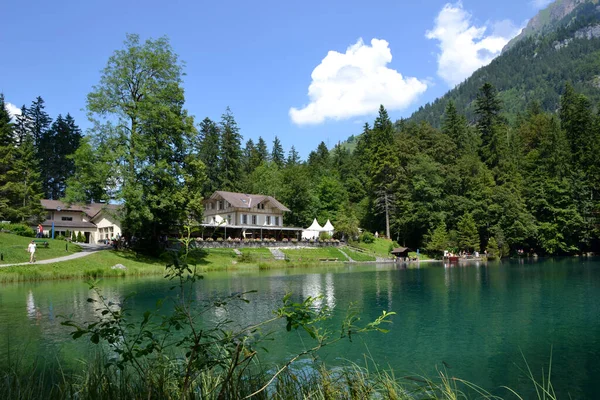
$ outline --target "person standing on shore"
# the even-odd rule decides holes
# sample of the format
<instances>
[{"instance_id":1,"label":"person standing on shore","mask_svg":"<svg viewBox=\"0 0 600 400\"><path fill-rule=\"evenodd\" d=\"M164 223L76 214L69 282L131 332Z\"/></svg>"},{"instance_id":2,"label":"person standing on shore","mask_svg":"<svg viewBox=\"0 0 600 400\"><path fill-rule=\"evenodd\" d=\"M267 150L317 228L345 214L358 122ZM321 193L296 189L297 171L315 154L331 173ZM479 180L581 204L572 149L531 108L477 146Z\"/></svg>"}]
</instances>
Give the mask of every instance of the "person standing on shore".
<instances>
[{"instance_id":1,"label":"person standing on shore","mask_svg":"<svg viewBox=\"0 0 600 400\"><path fill-rule=\"evenodd\" d=\"M34 241L32 240L28 246L27 250L30 254L30 263L34 263L35 261L35 257L36 245Z\"/></svg>"}]
</instances>

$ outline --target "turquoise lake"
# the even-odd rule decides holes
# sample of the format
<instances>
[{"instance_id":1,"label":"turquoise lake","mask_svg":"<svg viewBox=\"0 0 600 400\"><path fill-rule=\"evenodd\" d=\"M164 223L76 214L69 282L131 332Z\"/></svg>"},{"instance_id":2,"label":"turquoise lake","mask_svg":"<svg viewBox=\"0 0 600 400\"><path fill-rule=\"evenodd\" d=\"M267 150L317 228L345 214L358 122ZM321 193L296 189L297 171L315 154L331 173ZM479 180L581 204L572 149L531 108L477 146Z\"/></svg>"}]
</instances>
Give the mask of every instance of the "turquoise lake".
<instances>
[{"instance_id":1,"label":"turquoise lake","mask_svg":"<svg viewBox=\"0 0 600 400\"><path fill-rule=\"evenodd\" d=\"M307 296L324 295L317 306L327 306L334 310L331 329L336 330L350 303L354 303L361 309L362 322L373 320L384 310L396 312L388 334L373 333L322 350L319 357L330 366L344 365L349 361L365 365L365 353L383 368L393 368L397 376L410 375L434 376L439 368L449 375L465 379L497 394L508 394L499 387L506 385L530 397L532 386L524 374L524 356L537 379L547 370L552 352L552 381L559 398L594 399L600 391L600 259L567 258L551 260L520 260L491 263L472 263L450 267L440 263L426 263L406 269L396 265L367 265L351 264L310 268L246 272L208 273L197 284L194 294L198 301L210 300L235 292L258 290L249 296L249 304L205 316L208 324L228 316L241 326L269 318L290 290L298 300ZM61 326L59 315L71 315L75 321L92 320L95 306L85 300L91 295L87 284L80 281L49 281L38 283L7 284L0 286L0 358L4 363L10 355L8 349L17 349L20 354L58 359L67 367L90 354L90 345L84 340L72 341L68 335L69 328ZM148 278L104 279L100 284L106 297L119 302L133 292L138 293L127 303L135 315L154 307L157 300L170 294L171 283L159 277ZM261 358L266 362L280 362L312 344L306 336L293 331L287 334L280 323L275 329L274 341L266 343L270 352Z\"/></svg>"}]
</instances>

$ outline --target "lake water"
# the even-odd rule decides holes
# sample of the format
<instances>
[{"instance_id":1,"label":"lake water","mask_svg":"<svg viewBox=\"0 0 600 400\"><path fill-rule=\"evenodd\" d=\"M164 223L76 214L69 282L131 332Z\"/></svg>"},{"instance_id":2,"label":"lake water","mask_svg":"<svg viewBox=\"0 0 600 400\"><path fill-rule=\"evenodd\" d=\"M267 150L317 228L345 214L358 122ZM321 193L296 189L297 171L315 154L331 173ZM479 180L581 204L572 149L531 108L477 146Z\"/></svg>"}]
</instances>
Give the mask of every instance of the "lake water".
<instances>
[{"instance_id":1,"label":"lake water","mask_svg":"<svg viewBox=\"0 0 600 400\"><path fill-rule=\"evenodd\" d=\"M506 394L496 389L504 384L529 395L532 386L525 377L523 355L537 378L547 369L552 351L552 382L560 397L595 399L600 391L600 260L572 258L556 260L519 261L446 267L440 263L421 264L420 268L405 269L392 265L357 265L249 272L210 273L197 283L195 294L198 300L205 300L240 291L257 290L246 306L230 309L229 316L241 325L268 318L286 292L292 291L297 298L322 294L321 305L327 305L335 311L331 329L337 328L349 304L353 302L362 309L362 321L374 320L383 310L396 312L388 334L372 333L350 343L345 342L323 350L320 357L330 366L341 365L348 360L364 365L364 354L368 353L380 366L393 368L398 374L434 376L437 369L446 369L449 375L466 379L496 393ZM70 315L80 321L92 319L95 305L87 302L90 292L87 285L81 280L0 285L0 361L7 360L9 347L23 349L29 354L45 356L55 355L68 366L76 358L85 356L89 350L85 340L73 342L68 336L69 328L60 326L58 315ZM170 283L159 277L134 279L104 279L101 284L107 298L118 301L134 291L138 294L129 304L137 314L154 307L156 300L169 294ZM285 333L279 328L273 342L268 343L269 351L266 360L279 362L312 343L297 332ZM216 320L223 317L222 313L214 313L206 318Z\"/></svg>"}]
</instances>

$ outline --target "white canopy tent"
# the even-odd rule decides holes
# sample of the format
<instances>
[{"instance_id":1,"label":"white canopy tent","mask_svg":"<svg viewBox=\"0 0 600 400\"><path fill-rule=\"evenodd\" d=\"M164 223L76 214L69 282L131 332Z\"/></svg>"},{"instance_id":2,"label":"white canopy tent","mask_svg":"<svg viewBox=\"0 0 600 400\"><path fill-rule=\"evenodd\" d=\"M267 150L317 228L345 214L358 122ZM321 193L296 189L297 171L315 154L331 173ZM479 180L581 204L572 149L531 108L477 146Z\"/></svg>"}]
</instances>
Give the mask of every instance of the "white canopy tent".
<instances>
[{"instance_id":1,"label":"white canopy tent","mask_svg":"<svg viewBox=\"0 0 600 400\"><path fill-rule=\"evenodd\" d=\"M305 239L314 239L318 238L321 231L323 231L323 227L320 226L316 218L315 218L313 222L310 227L303 230L302 234L302 238Z\"/></svg>"},{"instance_id":2,"label":"white canopy tent","mask_svg":"<svg viewBox=\"0 0 600 400\"><path fill-rule=\"evenodd\" d=\"M334 227L330 221L329 218L326 223L323 227L322 230L331 236L333 236L334 232Z\"/></svg>"}]
</instances>

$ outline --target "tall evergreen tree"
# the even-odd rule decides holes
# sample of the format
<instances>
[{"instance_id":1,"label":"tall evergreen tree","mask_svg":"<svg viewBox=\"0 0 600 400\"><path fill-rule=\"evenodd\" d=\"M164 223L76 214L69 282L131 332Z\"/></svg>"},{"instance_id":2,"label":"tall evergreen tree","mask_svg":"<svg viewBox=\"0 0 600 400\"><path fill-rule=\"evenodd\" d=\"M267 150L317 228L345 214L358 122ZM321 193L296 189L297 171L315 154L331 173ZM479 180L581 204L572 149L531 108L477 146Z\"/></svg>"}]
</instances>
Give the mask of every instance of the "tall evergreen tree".
<instances>
[{"instance_id":1,"label":"tall evergreen tree","mask_svg":"<svg viewBox=\"0 0 600 400\"><path fill-rule=\"evenodd\" d=\"M490 166L496 166L499 150L498 141L499 130L502 122L501 115L501 102L498 97L496 89L489 83L485 83L480 89L475 102L475 112L477 116L477 127L482 141L481 154L483 160Z\"/></svg>"},{"instance_id":2,"label":"tall evergreen tree","mask_svg":"<svg viewBox=\"0 0 600 400\"><path fill-rule=\"evenodd\" d=\"M60 113L49 129L42 137L40 144L40 148L45 149L47 153L43 169L41 167L42 181L42 185L45 198L54 199L58 199L65 196L66 184L66 179L74 173L74 162L71 156L73 155L79 146L82 136L81 131L69 113L64 119Z\"/></svg>"},{"instance_id":3,"label":"tall evergreen tree","mask_svg":"<svg viewBox=\"0 0 600 400\"><path fill-rule=\"evenodd\" d=\"M276 135L275 138L273 142L273 145L271 155L271 160L280 168L284 167L285 160L284 151L280 141L278 137Z\"/></svg>"},{"instance_id":4,"label":"tall evergreen tree","mask_svg":"<svg viewBox=\"0 0 600 400\"><path fill-rule=\"evenodd\" d=\"M13 157L15 149L15 142L13 134L13 126L10 113L8 112L3 93L0 93L0 218L8 220L11 207L9 196L9 191L7 186L8 180L7 174L13 167Z\"/></svg>"},{"instance_id":5,"label":"tall evergreen tree","mask_svg":"<svg viewBox=\"0 0 600 400\"><path fill-rule=\"evenodd\" d=\"M480 240L479 235L475 221L470 213L465 213L460 219L458 223L458 245L461 250L466 250L470 252L480 250Z\"/></svg>"},{"instance_id":6,"label":"tall evergreen tree","mask_svg":"<svg viewBox=\"0 0 600 400\"><path fill-rule=\"evenodd\" d=\"M287 167L298 165L300 162L300 157L294 146L292 145L290 149L286 163Z\"/></svg>"},{"instance_id":7,"label":"tall evergreen tree","mask_svg":"<svg viewBox=\"0 0 600 400\"><path fill-rule=\"evenodd\" d=\"M32 132L32 126L31 121L27 107L24 104L21 108L21 114L16 116L15 120L14 129L15 143L17 146L24 142L26 137Z\"/></svg>"},{"instance_id":8,"label":"tall evergreen tree","mask_svg":"<svg viewBox=\"0 0 600 400\"><path fill-rule=\"evenodd\" d=\"M7 172L7 182L6 186L11 195L14 204L11 204L12 212L11 219L26 223L36 223L40 221L43 211L41 200L43 194L41 185L41 181L38 162L33 141L33 136L27 136L24 141L16 150L12 169Z\"/></svg>"},{"instance_id":9,"label":"tall evergreen tree","mask_svg":"<svg viewBox=\"0 0 600 400\"><path fill-rule=\"evenodd\" d=\"M256 146L256 166L269 161L269 155L267 145L265 141L262 137L259 136Z\"/></svg>"},{"instance_id":10,"label":"tall evergreen tree","mask_svg":"<svg viewBox=\"0 0 600 400\"><path fill-rule=\"evenodd\" d=\"M370 146L370 170L372 193L375 195L374 200L376 207L385 217L385 227L386 237L390 238L390 216L393 211L395 201L394 199L393 186L399 172L399 164L397 154L394 147L394 132L393 125L385 108L381 105L373 127Z\"/></svg>"},{"instance_id":11,"label":"tall evergreen tree","mask_svg":"<svg viewBox=\"0 0 600 400\"><path fill-rule=\"evenodd\" d=\"M219 170L220 162L220 134L217 124L207 117L200 123L199 130L199 148L197 152L200 159L206 167L206 180L202 190L203 196L207 197L220 188L220 174Z\"/></svg>"},{"instance_id":12,"label":"tall evergreen tree","mask_svg":"<svg viewBox=\"0 0 600 400\"><path fill-rule=\"evenodd\" d=\"M316 150L310 153L307 162L312 174L315 176L320 176L328 173L330 168L330 156L329 151L325 143L322 140L319 144Z\"/></svg>"},{"instance_id":13,"label":"tall evergreen tree","mask_svg":"<svg viewBox=\"0 0 600 400\"><path fill-rule=\"evenodd\" d=\"M52 120L45 110L45 102L39 95L32 103L30 107L26 111L31 123L31 131L34 147L36 147L38 155L47 156L45 155L51 153L51 150L47 150L41 147L42 138L47 134L52 122ZM46 160L45 159L41 159L42 163Z\"/></svg>"},{"instance_id":14,"label":"tall evergreen tree","mask_svg":"<svg viewBox=\"0 0 600 400\"><path fill-rule=\"evenodd\" d=\"M237 191L239 187L242 168L241 159L241 136L239 129L232 113L228 106L222 117L220 124L221 139L220 166L220 176L221 190L232 191Z\"/></svg>"}]
</instances>

